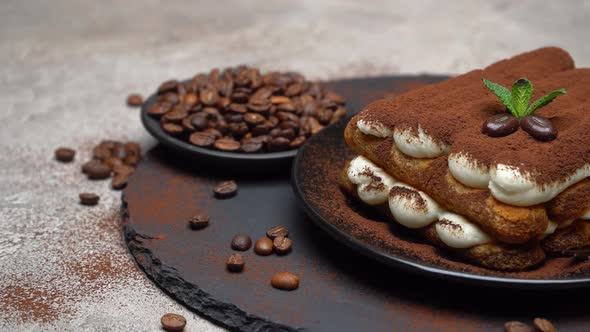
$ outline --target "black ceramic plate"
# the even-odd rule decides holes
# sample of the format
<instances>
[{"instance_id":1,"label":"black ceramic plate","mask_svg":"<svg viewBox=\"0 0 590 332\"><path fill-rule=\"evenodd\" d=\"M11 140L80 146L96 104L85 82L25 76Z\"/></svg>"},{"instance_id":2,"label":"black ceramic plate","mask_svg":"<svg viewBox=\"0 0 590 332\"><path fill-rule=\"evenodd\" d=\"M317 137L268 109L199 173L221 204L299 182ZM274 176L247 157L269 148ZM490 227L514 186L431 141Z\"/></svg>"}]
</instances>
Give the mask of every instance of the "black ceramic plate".
<instances>
[{"instance_id":1,"label":"black ceramic plate","mask_svg":"<svg viewBox=\"0 0 590 332\"><path fill-rule=\"evenodd\" d=\"M272 168L289 163L296 154L298 150L293 150L277 152L253 154L227 152L197 147L187 142L169 135L164 132L160 125L159 119L148 115L147 111L152 104L156 102L157 96L154 94L149 97L143 105L141 111L141 121L148 132L162 144L173 151L181 154L185 157L189 157L199 162L213 163L222 167L227 166L243 169L244 171L261 169L262 168L267 169Z\"/></svg>"},{"instance_id":2,"label":"black ceramic plate","mask_svg":"<svg viewBox=\"0 0 590 332\"><path fill-rule=\"evenodd\" d=\"M313 136L301 149L294 162L292 173L292 185L306 212L319 226L333 237L356 251L389 265L422 275L462 282L467 282L487 286L496 286L520 288L569 288L590 286L590 262L576 262L570 258L552 258L550 262L534 270L518 273L510 273L488 270L463 263L425 243L400 226L390 224L380 216L374 214L367 208L350 199L338 189L338 177L346 161L356 154L344 143L343 132L347 121L342 121ZM390 236L399 246L394 246L383 240L383 236ZM557 274L556 270L564 271Z\"/></svg>"}]
</instances>

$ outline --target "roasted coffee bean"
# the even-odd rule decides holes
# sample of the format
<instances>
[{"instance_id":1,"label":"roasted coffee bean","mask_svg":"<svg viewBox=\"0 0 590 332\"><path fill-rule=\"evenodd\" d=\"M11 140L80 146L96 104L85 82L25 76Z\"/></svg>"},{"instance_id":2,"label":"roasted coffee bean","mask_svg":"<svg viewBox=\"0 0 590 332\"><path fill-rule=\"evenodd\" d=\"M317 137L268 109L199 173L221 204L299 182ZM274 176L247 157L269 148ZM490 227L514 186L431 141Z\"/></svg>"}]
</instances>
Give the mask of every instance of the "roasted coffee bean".
<instances>
[{"instance_id":1,"label":"roasted coffee bean","mask_svg":"<svg viewBox=\"0 0 590 332\"><path fill-rule=\"evenodd\" d=\"M279 128L283 129L287 129L298 130L300 126L298 122L299 121L284 121L280 123L279 124Z\"/></svg>"},{"instance_id":2,"label":"roasted coffee bean","mask_svg":"<svg viewBox=\"0 0 590 332\"><path fill-rule=\"evenodd\" d=\"M231 272L239 272L243 271L245 264L244 257L240 254L235 253L230 256L227 261L227 269Z\"/></svg>"},{"instance_id":3,"label":"roasted coffee bean","mask_svg":"<svg viewBox=\"0 0 590 332\"><path fill-rule=\"evenodd\" d=\"M482 129L482 133L492 137L501 137L509 135L517 131L520 125L517 118L509 114L497 114L487 119L484 124Z\"/></svg>"},{"instance_id":4,"label":"roasted coffee bean","mask_svg":"<svg viewBox=\"0 0 590 332\"><path fill-rule=\"evenodd\" d=\"M179 124L182 120L188 116L188 111L184 110L180 110L176 109L171 111L162 116L162 121L166 122Z\"/></svg>"},{"instance_id":5,"label":"roasted coffee bean","mask_svg":"<svg viewBox=\"0 0 590 332\"><path fill-rule=\"evenodd\" d=\"M182 103L190 107L191 107L198 103L199 101L197 93L191 92L184 95L183 95L181 99Z\"/></svg>"},{"instance_id":6,"label":"roasted coffee bean","mask_svg":"<svg viewBox=\"0 0 590 332\"><path fill-rule=\"evenodd\" d=\"M284 237L288 237L289 233L288 229L284 226L276 226L271 228L266 231L266 236L269 238L274 240L275 238L280 236Z\"/></svg>"},{"instance_id":7,"label":"roasted coffee bean","mask_svg":"<svg viewBox=\"0 0 590 332\"><path fill-rule=\"evenodd\" d=\"M97 159L94 159L87 162L82 165L82 171L83 173L87 173L90 168L94 167L98 164L102 163L102 161Z\"/></svg>"},{"instance_id":8,"label":"roasted coffee bean","mask_svg":"<svg viewBox=\"0 0 590 332\"><path fill-rule=\"evenodd\" d=\"M114 157L110 157L103 161L106 164L112 169L116 166L124 164L122 160L118 158Z\"/></svg>"},{"instance_id":9,"label":"roasted coffee bean","mask_svg":"<svg viewBox=\"0 0 590 332\"><path fill-rule=\"evenodd\" d=\"M554 140L557 136L557 131L550 120L546 118L540 116L534 115L530 115L521 119L520 124L523 130L525 131L534 138L540 141L550 141Z\"/></svg>"},{"instance_id":10,"label":"roasted coffee bean","mask_svg":"<svg viewBox=\"0 0 590 332\"><path fill-rule=\"evenodd\" d=\"M524 323L516 321L509 321L511 322L507 322L504 324L504 328L506 332L533 332L533 330L531 327Z\"/></svg>"},{"instance_id":11,"label":"roasted coffee bean","mask_svg":"<svg viewBox=\"0 0 590 332\"><path fill-rule=\"evenodd\" d=\"M55 159L61 162L72 162L75 156L75 150L69 148L61 147L57 149L54 151Z\"/></svg>"},{"instance_id":12,"label":"roasted coffee bean","mask_svg":"<svg viewBox=\"0 0 590 332\"><path fill-rule=\"evenodd\" d=\"M233 103L229 105L229 111L236 113L243 114L247 112L247 108L245 104L243 104Z\"/></svg>"},{"instance_id":13,"label":"roasted coffee bean","mask_svg":"<svg viewBox=\"0 0 590 332\"><path fill-rule=\"evenodd\" d=\"M298 148L301 146L302 146L306 139L305 136L299 136L292 140L289 144L290 148Z\"/></svg>"},{"instance_id":14,"label":"roasted coffee bean","mask_svg":"<svg viewBox=\"0 0 590 332\"><path fill-rule=\"evenodd\" d=\"M279 272L272 276L271 281L271 285L275 288L282 290L288 290L288 291L297 289L299 285L299 278L294 274L290 272Z\"/></svg>"},{"instance_id":15,"label":"roasted coffee bean","mask_svg":"<svg viewBox=\"0 0 590 332\"><path fill-rule=\"evenodd\" d=\"M140 155L141 153L141 146L136 142L128 142L124 144L124 147L127 154L135 154Z\"/></svg>"},{"instance_id":16,"label":"roasted coffee bean","mask_svg":"<svg viewBox=\"0 0 590 332\"><path fill-rule=\"evenodd\" d=\"M124 163L130 166L134 166L133 167L137 166L137 165L141 159L141 157L142 156L130 154L132 155L127 155L125 158Z\"/></svg>"},{"instance_id":17,"label":"roasted coffee bean","mask_svg":"<svg viewBox=\"0 0 590 332\"><path fill-rule=\"evenodd\" d=\"M268 145L270 151L280 151L287 150L289 147L290 142L289 139L282 137L275 137L270 141Z\"/></svg>"},{"instance_id":18,"label":"roasted coffee bean","mask_svg":"<svg viewBox=\"0 0 590 332\"><path fill-rule=\"evenodd\" d=\"M175 92L177 91L177 87L179 83L177 80L169 80L164 82L159 86L158 90L158 94L163 94L169 92Z\"/></svg>"},{"instance_id":19,"label":"roasted coffee bean","mask_svg":"<svg viewBox=\"0 0 590 332\"><path fill-rule=\"evenodd\" d=\"M100 197L97 195L93 193L80 193L79 196L80 203L83 205L92 206L98 204Z\"/></svg>"},{"instance_id":20,"label":"roasted coffee bean","mask_svg":"<svg viewBox=\"0 0 590 332\"><path fill-rule=\"evenodd\" d=\"M147 112L149 115L156 116L161 116L167 113L171 108L171 104L167 102L157 102L152 105L149 108Z\"/></svg>"},{"instance_id":21,"label":"roasted coffee bean","mask_svg":"<svg viewBox=\"0 0 590 332\"><path fill-rule=\"evenodd\" d=\"M158 98L158 101L162 102L166 102L172 104L170 105L174 105L178 103L179 102L179 98L177 94L176 93L168 92L170 93L166 93Z\"/></svg>"},{"instance_id":22,"label":"roasted coffee bean","mask_svg":"<svg viewBox=\"0 0 590 332\"><path fill-rule=\"evenodd\" d=\"M249 125L250 125L254 126L262 123L265 121L265 117L260 114L256 113L248 113L244 114L244 122L245 122Z\"/></svg>"},{"instance_id":23,"label":"roasted coffee bean","mask_svg":"<svg viewBox=\"0 0 590 332\"><path fill-rule=\"evenodd\" d=\"M219 96L216 90L208 88L207 88L200 90L199 98L201 102L205 105L215 105L219 100Z\"/></svg>"},{"instance_id":24,"label":"roasted coffee bean","mask_svg":"<svg viewBox=\"0 0 590 332\"><path fill-rule=\"evenodd\" d=\"M258 152L263 148L263 144L260 140L256 140L252 138L245 140L241 143L241 150L247 153L254 153Z\"/></svg>"},{"instance_id":25,"label":"roasted coffee bean","mask_svg":"<svg viewBox=\"0 0 590 332\"><path fill-rule=\"evenodd\" d=\"M191 117L191 123L194 128L198 130L204 130L208 128L208 123L207 114L205 113L199 113L192 116Z\"/></svg>"},{"instance_id":26,"label":"roasted coffee bean","mask_svg":"<svg viewBox=\"0 0 590 332\"><path fill-rule=\"evenodd\" d=\"M221 138L216 140L213 145L215 149L223 151L230 152L236 151L240 149L241 145L239 142L230 137L223 137Z\"/></svg>"},{"instance_id":27,"label":"roasted coffee bean","mask_svg":"<svg viewBox=\"0 0 590 332\"><path fill-rule=\"evenodd\" d=\"M191 229L200 229L204 228L209 225L210 219L210 217L206 215L201 214L197 214L188 219L188 223Z\"/></svg>"},{"instance_id":28,"label":"roasted coffee bean","mask_svg":"<svg viewBox=\"0 0 590 332\"><path fill-rule=\"evenodd\" d=\"M116 190L119 190L125 188L127 185L128 179L128 175L122 174L116 174L111 180L111 187Z\"/></svg>"},{"instance_id":29,"label":"roasted coffee bean","mask_svg":"<svg viewBox=\"0 0 590 332\"><path fill-rule=\"evenodd\" d=\"M184 130L183 126L178 124L172 123L163 123L162 126L163 131L172 136L177 136L181 135L184 131Z\"/></svg>"},{"instance_id":30,"label":"roasted coffee bean","mask_svg":"<svg viewBox=\"0 0 590 332\"><path fill-rule=\"evenodd\" d=\"M286 237L282 236L278 236L274 238L273 243L273 251L279 255L284 255L290 252L292 247L292 240Z\"/></svg>"},{"instance_id":31,"label":"roasted coffee bean","mask_svg":"<svg viewBox=\"0 0 590 332\"><path fill-rule=\"evenodd\" d=\"M86 173L89 179L97 180L109 178L111 174L111 167L110 167L106 164L102 162L98 163L94 163L88 167L87 166Z\"/></svg>"},{"instance_id":32,"label":"roasted coffee bean","mask_svg":"<svg viewBox=\"0 0 590 332\"><path fill-rule=\"evenodd\" d=\"M252 245L252 241L250 237L248 235L244 234L239 234L235 236L234 237L231 242L231 247L233 250L242 251L247 251Z\"/></svg>"},{"instance_id":33,"label":"roasted coffee bean","mask_svg":"<svg viewBox=\"0 0 590 332\"><path fill-rule=\"evenodd\" d=\"M205 130L204 133L208 133L212 135L217 139L223 137L222 133L217 129L211 128L209 128Z\"/></svg>"},{"instance_id":34,"label":"roasted coffee bean","mask_svg":"<svg viewBox=\"0 0 590 332\"><path fill-rule=\"evenodd\" d=\"M143 103L143 99L142 95L134 93L135 94L129 94L127 98L127 105L130 106L134 107L141 106Z\"/></svg>"},{"instance_id":35,"label":"roasted coffee bean","mask_svg":"<svg viewBox=\"0 0 590 332\"><path fill-rule=\"evenodd\" d=\"M171 313L167 313L161 317L161 322L162 328L166 331L175 331L173 332L179 331L183 331L185 327L187 322L185 318L183 316L176 314Z\"/></svg>"},{"instance_id":36,"label":"roasted coffee bean","mask_svg":"<svg viewBox=\"0 0 590 332\"><path fill-rule=\"evenodd\" d=\"M208 147L212 146L215 142L216 139L214 135L210 133L206 132L198 132L191 134L191 135L189 139L190 143L196 146L203 147Z\"/></svg>"},{"instance_id":37,"label":"roasted coffee bean","mask_svg":"<svg viewBox=\"0 0 590 332\"><path fill-rule=\"evenodd\" d=\"M330 121L330 123L334 123L341 119L346 117L347 114L345 109L341 107L338 107L334 112Z\"/></svg>"},{"instance_id":38,"label":"roasted coffee bean","mask_svg":"<svg viewBox=\"0 0 590 332\"><path fill-rule=\"evenodd\" d=\"M254 249L255 253L262 256L267 256L273 253L273 242L271 239L267 238L260 238L255 242Z\"/></svg>"},{"instance_id":39,"label":"roasted coffee bean","mask_svg":"<svg viewBox=\"0 0 590 332\"><path fill-rule=\"evenodd\" d=\"M113 167L112 170L115 175L125 175L129 176L131 174L135 171L135 168L124 164L120 165L118 165Z\"/></svg>"},{"instance_id":40,"label":"roasted coffee bean","mask_svg":"<svg viewBox=\"0 0 590 332\"><path fill-rule=\"evenodd\" d=\"M339 105L344 105L345 103L345 101L343 97L332 91L327 91L324 97L324 99L330 100L331 101Z\"/></svg>"},{"instance_id":41,"label":"roasted coffee bean","mask_svg":"<svg viewBox=\"0 0 590 332\"><path fill-rule=\"evenodd\" d=\"M332 118L333 115L333 111L329 109L325 108L320 108L322 109L318 109L316 113L316 117L321 124L328 124Z\"/></svg>"},{"instance_id":42,"label":"roasted coffee bean","mask_svg":"<svg viewBox=\"0 0 590 332\"><path fill-rule=\"evenodd\" d=\"M238 187L236 182L232 180L228 180L230 181L223 181L217 184L215 188L213 189L215 197L218 198L227 198L232 197L236 195L238 190Z\"/></svg>"},{"instance_id":43,"label":"roasted coffee bean","mask_svg":"<svg viewBox=\"0 0 590 332\"><path fill-rule=\"evenodd\" d=\"M270 109L271 105L269 101L268 103L262 104L253 104L251 103L247 104L247 108L252 111L254 112L261 113L267 112Z\"/></svg>"},{"instance_id":44,"label":"roasted coffee bean","mask_svg":"<svg viewBox=\"0 0 590 332\"><path fill-rule=\"evenodd\" d=\"M555 327L549 320L542 318L535 318L534 321L533 325L535 329L535 331L540 332L556 332L556 328Z\"/></svg>"},{"instance_id":45,"label":"roasted coffee bean","mask_svg":"<svg viewBox=\"0 0 590 332\"><path fill-rule=\"evenodd\" d=\"M253 135L264 135L268 133L271 129L272 128L270 122L266 121L266 122L257 125L253 127L251 131Z\"/></svg>"}]
</instances>

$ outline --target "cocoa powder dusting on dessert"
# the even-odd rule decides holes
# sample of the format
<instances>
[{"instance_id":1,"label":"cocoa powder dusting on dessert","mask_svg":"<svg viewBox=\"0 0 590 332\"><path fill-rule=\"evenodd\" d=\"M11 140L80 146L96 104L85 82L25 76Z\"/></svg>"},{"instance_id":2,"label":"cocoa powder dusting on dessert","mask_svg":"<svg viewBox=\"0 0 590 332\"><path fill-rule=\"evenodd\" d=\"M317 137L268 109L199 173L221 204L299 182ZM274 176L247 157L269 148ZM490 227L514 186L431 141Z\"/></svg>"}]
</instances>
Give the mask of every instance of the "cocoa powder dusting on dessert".
<instances>
[{"instance_id":1,"label":"cocoa powder dusting on dessert","mask_svg":"<svg viewBox=\"0 0 590 332\"><path fill-rule=\"evenodd\" d=\"M405 187L397 186L393 186L390 192L390 196L393 195L402 197L412 202L412 207L419 211L427 212L426 202L419 193L415 190Z\"/></svg>"},{"instance_id":2,"label":"cocoa powder dusting on dessert","mask_svg":"<svg viewBox=\"0 0 590 332\"><path fill-rule=\"evenodd\" d=\"M584 111L590 104L590 69L574 69L573 61L567 52L557 48L543 48L498 62L482 70L476 70L438 84L424 87L399 96L392 100L379 100L368 105L363 112L351 120L352 125L360 118L368 122L380 122L391 128L416 130L418 126L437 141L451 146L451 152L462 152L484 165L503 164L515 166L524 171L535 181L540 184L563 181L569 175L590 162L590 154L587 148L590 144L590 119ZM489 117L506 112L505 107L480 81L484 76L509 87L516 79L525 76L534 80L535 89L531 100L535 100L552 90L563 87L567 89L567 94L535 113L550 120L559 132L558 138L550 142L537 141L522 129L506 137L490 137L481 133L481 126ZM386 158L386 151L382 150L377 156Z\"/></svg>"},{"instance_id":3,"label":"cocoa powder dusting on dessert","mask_svg":"<svg viewBox=\"0 0 590 332\"><path fill-rule=\"evenodd\" d=\"M328 221L345 233L371 246L392 254L410 258L422 264L444 268L453 271L458 271L483 275L490 275L517 278L548 279L556 279L576 277L590 272L590 260L573 263L573 258L550 258L541 266L533 270L518 272L508 272L494 271L466 263L441 255L436 248L397 224L388 222L386 217L373 212L367 207L346 195L338 186L338 180L342 169L347 161L355 156L355 152L345 147L323 147L311 145L308 152L313 155L319 154L329 156L320 160L316 159L313 165L307 164L308 168L305 170L309 183L313 183L313 188L305 189L305 193L321 215L330 216ZM312 149L319 149L322 151L312 152Z\"/></svg>"}]
</instances>

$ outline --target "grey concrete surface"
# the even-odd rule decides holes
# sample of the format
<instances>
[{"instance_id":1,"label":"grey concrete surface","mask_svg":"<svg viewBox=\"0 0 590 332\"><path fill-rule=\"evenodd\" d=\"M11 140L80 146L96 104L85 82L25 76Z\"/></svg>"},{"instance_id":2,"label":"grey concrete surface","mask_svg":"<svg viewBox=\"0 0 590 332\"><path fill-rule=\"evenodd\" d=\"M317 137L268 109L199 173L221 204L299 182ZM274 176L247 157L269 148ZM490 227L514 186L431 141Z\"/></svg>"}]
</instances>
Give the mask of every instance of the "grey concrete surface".
<instances>
[{"instance_id":1,"label":"grey concrete surface","mask_svg":"<svg viewBox=\"0 0 590 332\"><path fill-rule=\"evenodd\" d=\"M89 148L103 138L139 140L146 149L154 142L140 126L138 111L124 106L126 94L136 91L148 94L164 79L181 78L216 67L245 63L268 69L297 70L313 78L323 79L403 73L460 73L510 55L544 45L558 45L570 51L580 66L590 66L590 44L586 42L590 31L590 1L371 1L367 0L241 1L79 0L29 1L5 0L0 3L0 202L0 330L65 330L88 331L127 330L159 330L159 317L170 310L188 317L188 331L220 331L217 327L182 307L153 286L135 266L120 236L119 193L111 191L106 182L87 182L79 172L80 163L89 156ZM59 145L74 146L79 152L74 164L59 164L52 160L53 149ZM100 193L102 202L95 208L83 208L76 203L80 190Z\"/></svg>"}]
</instances>

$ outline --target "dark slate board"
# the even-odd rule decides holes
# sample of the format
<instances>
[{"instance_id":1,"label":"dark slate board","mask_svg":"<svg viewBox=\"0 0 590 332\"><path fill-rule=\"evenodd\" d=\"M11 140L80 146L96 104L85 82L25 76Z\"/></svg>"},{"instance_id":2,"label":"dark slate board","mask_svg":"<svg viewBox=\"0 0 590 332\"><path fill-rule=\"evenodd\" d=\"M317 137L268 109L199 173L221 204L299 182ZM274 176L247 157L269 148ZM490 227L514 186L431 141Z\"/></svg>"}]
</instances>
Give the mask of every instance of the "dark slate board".
<instances>
[{"instance_id":1,"label":"dark slate board","mask_svg":"<svg viewBox=\"0 0 590 332\"><path fill-rule=\"evenodd\" d=\"M184 159L158 146L147 153L123 194L125 218L124 235L133 256L149 278L174 298L212 321L233 330L250 331L288 331L299 330L324 331L499 331L507 320L531 321L536 315L551 318L561 331L581 331L590 324L584 302L588 294L586 290L550 292L507 290L476 287L430 279L389 268L358 255L329 237L305 216L298 206L290 185L288 168L266 170L264 176L218 174L214 166ZM290 255L261 257L248 250L244 255L248 266L242 274L233 274L225 271L225 261L231 253L230 240L236 233L249 233L255 241L269 228L279 224L288 226L295 248ZM370 101L442 79L425 77L388 77L346 80L329 83L349 101L349 110L357 112ZM301 277L300 288L292 292L277 291L270 286L270 277L277 271L292 271ZM233 199L215 200L211 191L216 181L228 178L236 179L240 187L238 195ZM210 226L195 232L187 228L185 219L198 212L210 214L212 220Z\"/></svg>"}]
</instances>

